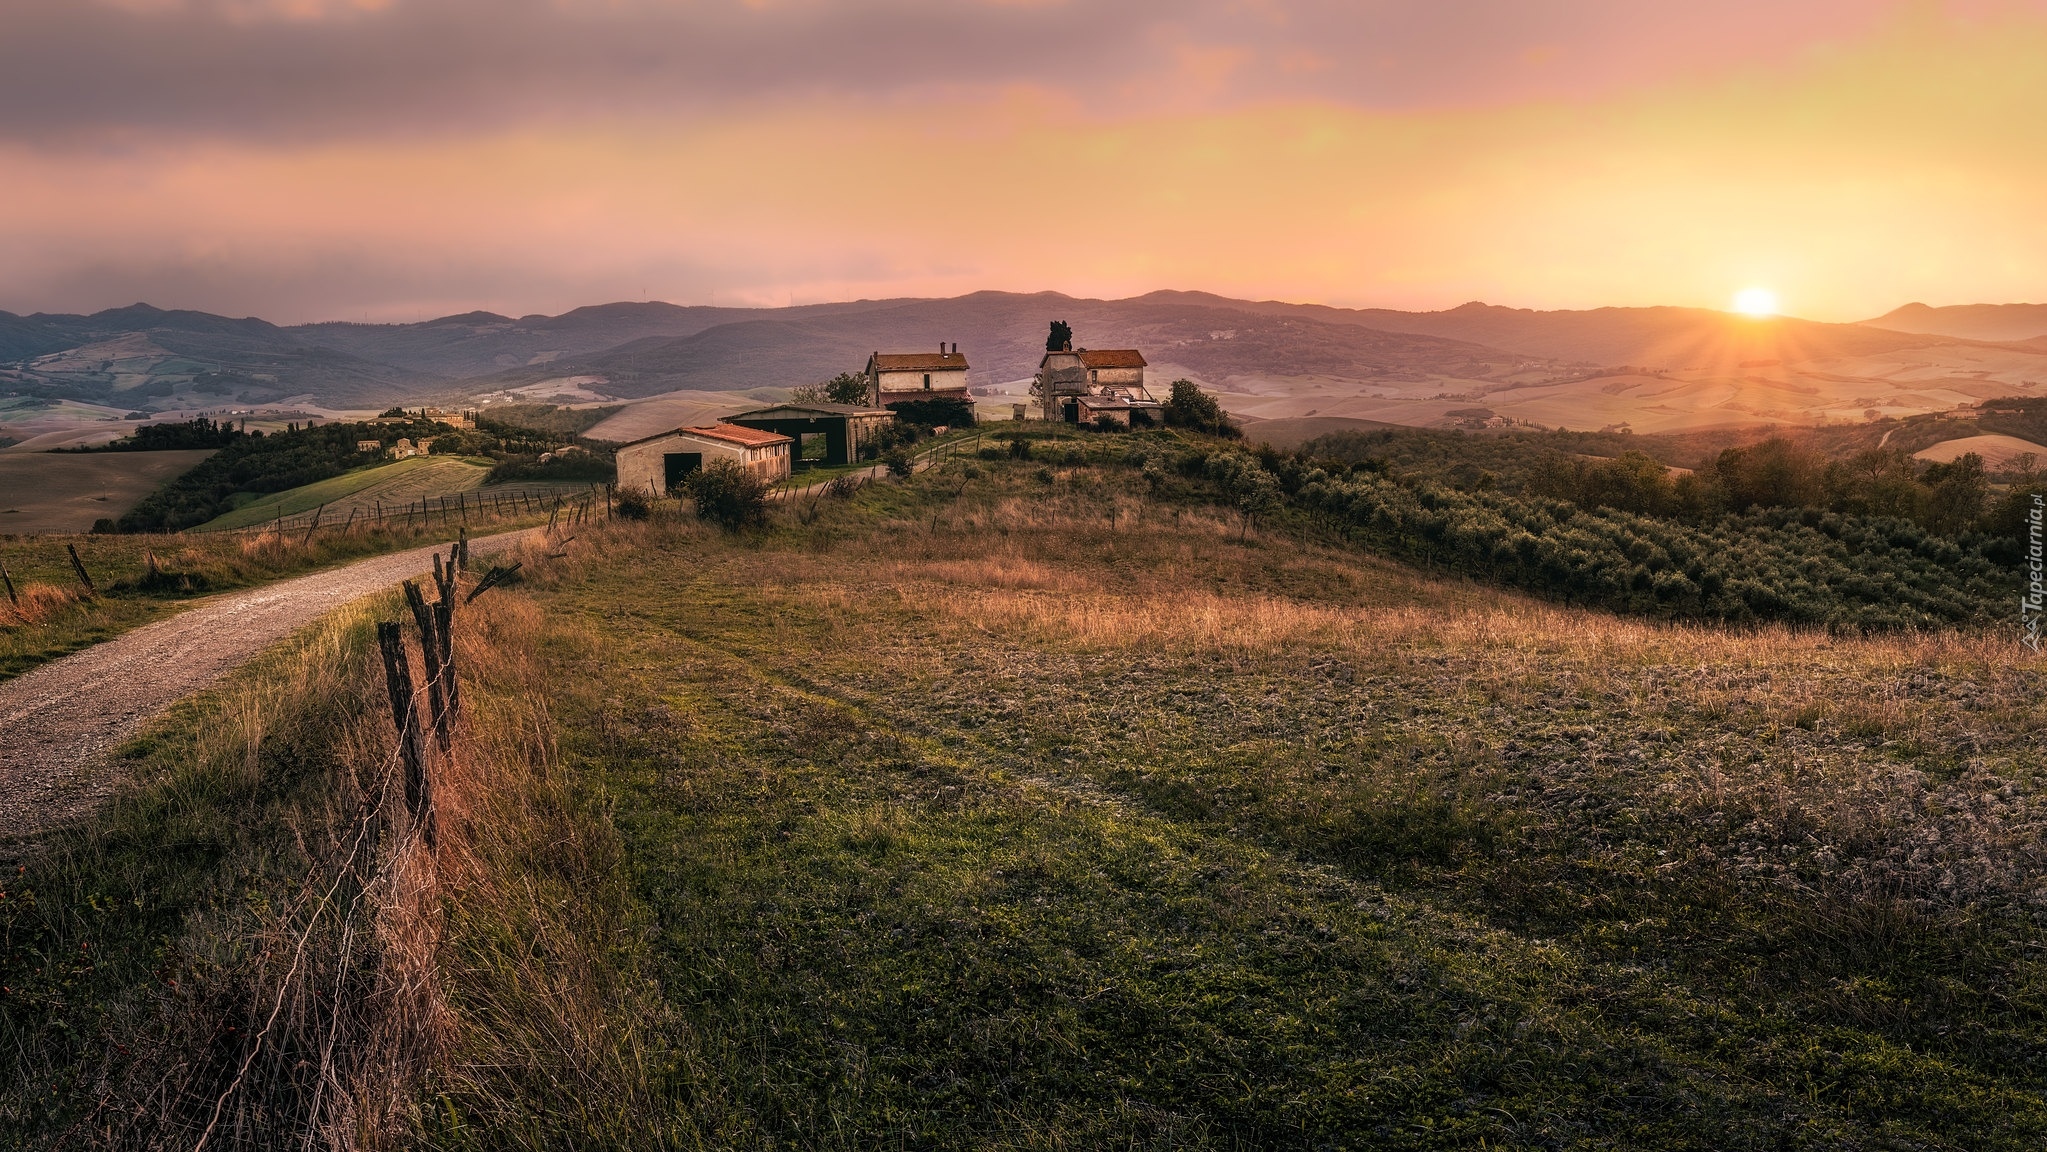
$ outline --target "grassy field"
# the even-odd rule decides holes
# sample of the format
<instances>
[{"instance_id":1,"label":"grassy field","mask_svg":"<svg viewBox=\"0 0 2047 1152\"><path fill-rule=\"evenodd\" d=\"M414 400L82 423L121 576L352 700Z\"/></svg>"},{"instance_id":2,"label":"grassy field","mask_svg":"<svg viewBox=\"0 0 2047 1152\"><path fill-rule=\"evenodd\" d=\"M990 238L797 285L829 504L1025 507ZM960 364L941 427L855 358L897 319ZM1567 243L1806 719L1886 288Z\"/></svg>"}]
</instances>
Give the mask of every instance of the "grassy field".
<instances>
[{"instance_id":1,"label":"grassy field","mask_svg":"<svg viewBox=\"0 0 2047 1152\"><path fill-rule=\"evenodd\" d=\"M0 452L0 534L87 533L99 518L117 518L164 482L184 472L211 454L208 450L77 454L38 452Z\"/></svg>"},{"instance_id":2,"label":"grassy field","mask_svg":"<svg viewBox=\"0 0 2047 1152\"><path fill-rule=\"evenodd\" d=\"M464 458L425 456L376 466L255 499L199 527L199 532L254 526L274 519L308 513L324 506L344 519L352 508L365 513L379 505L402 506L426 498L471 491L481 486L491 462Z\"/></svg>"},{"instance_id":3,"label":"grassy field","mask_svg":"<svg viewBox=\"0 0 2047 1152\"><path fill-rule=\"evenodd\" d=\"M1158 500L1134 468L961 460L737 539L666 518L589 530L559 558L532 553L522 589L479 600L462 632L473 719L450 759L433 883L399 820L357 929L302 896L340 882L350 816L389 749L360 617L337 622L273 668L186 709L130 751L145 783L101 822L27 860L6 916L7 1134L30 1147L68 1126L190 1134L245 1066L257 1080L227 1095L249 1143L432 1147L2034 1149L2047 1140L2047 954L2041 953L2043 661L2010 644L1963 632L1865 639L1657 624L1546 604L1341 550L1260 537L1235 516ZM243 1060L265 1019L277 1022L258 1061Z\"/></svg>"}]
</instances>

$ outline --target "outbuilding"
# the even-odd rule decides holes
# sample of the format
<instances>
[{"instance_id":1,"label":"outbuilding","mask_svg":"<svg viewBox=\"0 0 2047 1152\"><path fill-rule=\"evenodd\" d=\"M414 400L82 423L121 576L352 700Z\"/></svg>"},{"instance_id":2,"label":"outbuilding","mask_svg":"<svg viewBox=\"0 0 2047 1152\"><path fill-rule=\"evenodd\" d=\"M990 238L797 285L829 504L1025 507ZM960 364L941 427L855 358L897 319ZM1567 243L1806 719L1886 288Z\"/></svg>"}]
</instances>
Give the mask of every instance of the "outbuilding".
<instances>
[{"instance_id":1,"label":"outbuilding","mask_svg":"<svg viewBox=\"0 0 2047 1152\"><path fill-rule=\"evenodd\" d=\"M620 447L616 453L617 486L622 490L639 490L659 497L680 486L688 475L717 460L729 460L771 482L787 477L791 469L791 437L731 423L710 426L685 427L647 437Z\"/></svg>"},{"instance_id":2,"label":"outbuilding","mask_svg":"<svg viewBox=\"0 0 2047 1152\"><path fill-rule=\"evenodd\" d=\"M1032 390L1046 419L1077 423L1094 423L1104 418L1122 425L1155 421L1164 406L1152 398L1145 387L1146 358L1136 349L1073 349L1070 326L1055 321Z\"/></svg>"},{"instance_id":3,"label":"outbuilding","mask_svg":"<svg viewBox=\"0 0 2047 1152\"><path fill-rule=\"evenodd\" d=\"M872 353L866 368L869 404L877 408L904 402L938 399L970 400L967 377L970 365L954 343L949 347L942 342L937 353Z\"/></svg>"},{"instance_id":4,"label":"outbuilding","mask_svg":"<svg viewBox=\"0 0 2047 1152\"><path fill-rule=\"evenodd\" d=\"M779 434L794 440L793 463L798 467L843 465L853 462L882 429L896 418L889 409L825 403L789 403L739 413L727 418L728 423Z\"/></svg>"}]
</instances>

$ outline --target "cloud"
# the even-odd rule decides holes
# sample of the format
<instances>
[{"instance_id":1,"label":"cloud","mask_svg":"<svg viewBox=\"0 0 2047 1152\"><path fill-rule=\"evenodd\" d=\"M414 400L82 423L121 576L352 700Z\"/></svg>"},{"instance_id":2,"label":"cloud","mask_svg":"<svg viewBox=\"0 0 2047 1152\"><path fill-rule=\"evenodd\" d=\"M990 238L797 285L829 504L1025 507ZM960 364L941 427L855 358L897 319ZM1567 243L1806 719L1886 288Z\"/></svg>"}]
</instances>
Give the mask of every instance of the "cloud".
<instances>
[{"instance_id":1,"label":"cloud","mask_svg":"<svg viewBox=\"0 0 2047 1152\"><path fill-rule=\"evenodd\" d=\"M895 0L31 0L10 0L0 18L0 138L58 148L165 139L238 139L297 144L320 139L447 137L535 124L592 123L622 117L712 118L764 104L854 100L879 105L975 102L1001 91L1033 90L1096 118L1225 109L1278 101L1323 100L1372 109L1418 109L1591 96L1733 66L1774 62L1861 36L1907 7L1901 0L1726 0L1710 5L1646 4L1633 0ZM1949 10L2047 9L2047 0L2002 5L1957 0Z\"/></svg>"},{"instance_id":2,"label":"cloud","mask_svg":"<svg viewBox=\"0 0 2047 1152\"><path fill-rule=\"evenodd\" d=\"M2038 208L2047 157L2026 146L2047 111L2047 28L2013 23L1969 34L1894 34L1782 75L1704 81L1587 103L1383 112L1313 101L1075 123L1056 102L1013 97L935 107L777 106L688 121L648 115L601 125L527 127L455 140L330 140L283 146L223 140L127 152L69 154L0 143L10 210L0 221L0 308L89 310L138 300L278 319L413 318L483 307L515 314L650 296L686 302L757 303L956 293L991 287L1114 296L1170 287L1349 304L1442 308L1475 298L1538 308L1660 303L1722 306L1736 288L1766 283L1802 316L1859 320L1916 297L1956 302L2034 297L2047 243Z\"/></svg>"}]
</instances>

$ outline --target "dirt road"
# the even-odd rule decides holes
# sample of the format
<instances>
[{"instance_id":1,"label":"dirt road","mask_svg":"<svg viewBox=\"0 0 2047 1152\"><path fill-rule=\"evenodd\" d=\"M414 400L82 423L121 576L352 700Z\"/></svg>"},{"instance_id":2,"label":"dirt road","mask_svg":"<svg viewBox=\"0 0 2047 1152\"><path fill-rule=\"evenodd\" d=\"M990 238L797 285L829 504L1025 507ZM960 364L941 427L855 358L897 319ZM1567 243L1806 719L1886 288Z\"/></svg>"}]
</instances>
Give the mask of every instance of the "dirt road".
<instances>
[{"instance_id":1,"label":"dirt road","mask_svg":"<svg viewBox=\"0 0 2047 1152\"><path fill-rule=\"evenodd\" d=\"M106 770L106 754L169 704L212 683L264 649L333 609L431 569L433 548L419 548L249 590L212 597L191 609L0 683L0 842L28 836L89 808L117 784L117 774ZM505 550L532 529L472 539L472 556Z\"/></svg>"}]
</instances>

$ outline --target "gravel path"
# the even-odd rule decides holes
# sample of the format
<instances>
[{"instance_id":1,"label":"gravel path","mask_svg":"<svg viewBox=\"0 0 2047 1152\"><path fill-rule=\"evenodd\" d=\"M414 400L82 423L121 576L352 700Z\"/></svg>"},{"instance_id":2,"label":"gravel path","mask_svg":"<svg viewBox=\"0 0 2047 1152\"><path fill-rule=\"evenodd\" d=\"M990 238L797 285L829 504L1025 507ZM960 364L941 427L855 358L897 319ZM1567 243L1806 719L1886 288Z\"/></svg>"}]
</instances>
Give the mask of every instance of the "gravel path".
<instances>
[{"instance_id":1,"label":"gravel path","mask_svg":"<svg viewBox=\"0 0 2047 1152\"><path fill-rule=\"evenodd\" d=\"M431 569L434 547L422 547L256 588L209 598L196 607L40 667L0 685L0 840L31 836L54 823L90 809L118 783L117 774L106 770L108 753L171 703L203 688L327 612ZM471 554L485 555L506 549L533 529L472 539Z\"/></svg>"}]
</instances>

